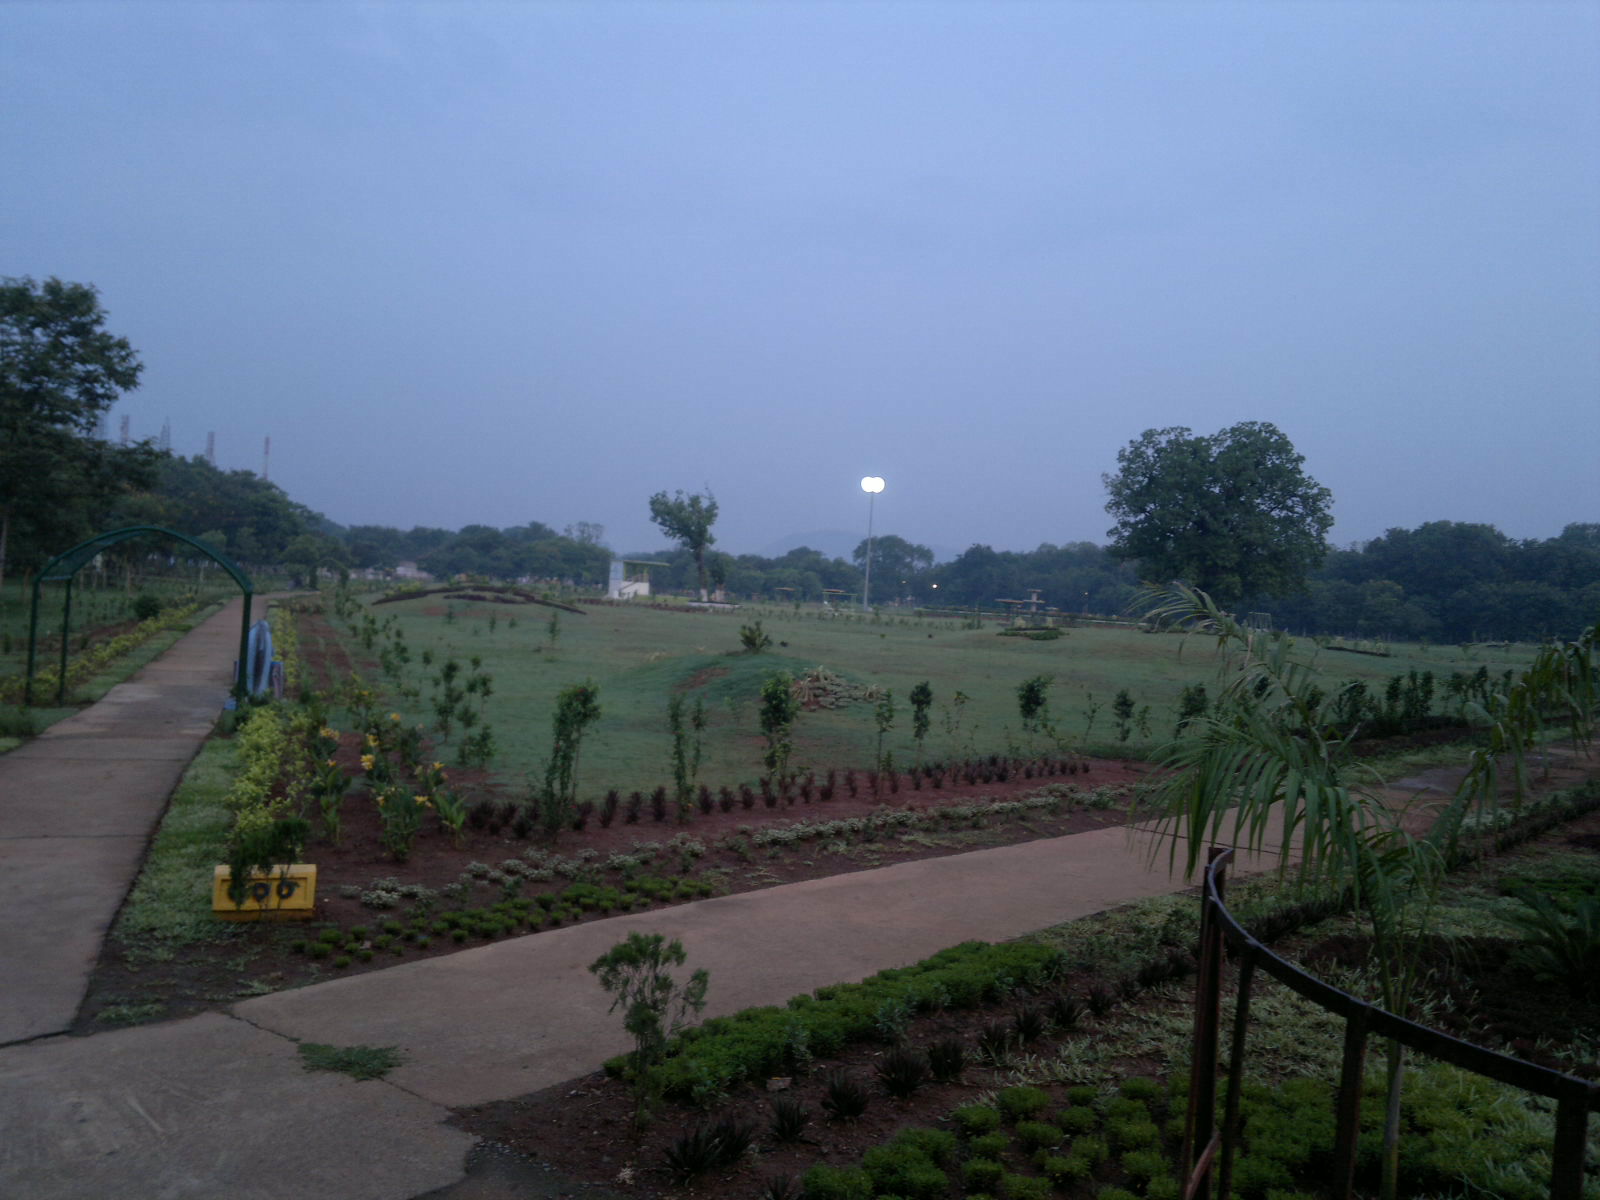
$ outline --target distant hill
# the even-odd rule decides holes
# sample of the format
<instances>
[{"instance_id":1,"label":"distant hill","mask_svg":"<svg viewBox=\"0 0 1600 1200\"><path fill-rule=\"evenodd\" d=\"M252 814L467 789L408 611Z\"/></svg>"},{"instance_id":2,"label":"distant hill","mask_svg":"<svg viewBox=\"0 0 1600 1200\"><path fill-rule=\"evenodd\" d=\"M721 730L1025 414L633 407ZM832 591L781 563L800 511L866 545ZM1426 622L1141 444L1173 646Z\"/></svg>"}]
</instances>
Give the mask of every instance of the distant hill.
<instances>
[{"instance_id":1,"label":"distant hill","mask_svg":"<svg viewBox=\"0 0 1600 1200\"><path fill-rule=\"evenodd\" d=\"M854 550L865 535L863 531L822 530L789 535L769 543L753 552L764 558L778 558L799 547L807 547L819 551L827 558L839 558L849 561Z\"/></svg>"}]
</instances>

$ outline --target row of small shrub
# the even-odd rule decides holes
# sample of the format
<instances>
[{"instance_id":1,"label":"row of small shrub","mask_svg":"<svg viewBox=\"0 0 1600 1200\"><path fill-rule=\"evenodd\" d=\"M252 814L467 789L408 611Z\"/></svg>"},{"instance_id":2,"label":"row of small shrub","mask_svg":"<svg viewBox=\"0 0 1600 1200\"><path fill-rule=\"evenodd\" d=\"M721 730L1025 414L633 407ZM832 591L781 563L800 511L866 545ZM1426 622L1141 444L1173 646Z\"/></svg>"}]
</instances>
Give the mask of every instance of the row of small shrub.
<instances>
[{"instance_id":1,"label":"row of small shrub","mask_svg":"<svg viewBox=\"0 0 1600 1200\"><path fill-rule=\"evenodd\" d=\"M940 1129L909 1129L865 1153L857 1166L813 1165L802 1181L804 1200L866 1200L893 1195L912 1200L945 1200L956 1181L963 1196L1034 1200L1061 1193L1107 1200L1175 1200L1181 1192L1174 1167L1183 1136L1188 1078L1180 1073L1163 1089L1149 1078L1128 1078L1114 1094L1083 1086L1068 1088L1061 1106L1045 1088L1015 1085L998 1091L991 1102L964 1105L950 1115L960 1137ZM1402 1098L1399 1182L1401 1195L1487 1194L1506 1200L1540 1200L1548 1194L1553 1119L1499 1084L1443 1064L1421 1062L1412 1068ZM1232 1164L1232 1194L1240 1200L1309 1200L1330 1176L1335 1123L1333 1084L1326 1080L1300 1077L1274 1085L1246 1084L1240 1104L1241 1139ZM1356 1183L1361 1192L1377 1189L1381 1157L1383 1105L1363 1105ZM769 1181L768 1194L795 1194L791 1182ZM1382 1096L1384 1083L1375 1075L1366 1083L1369 1095ZM1592 1179L1583 1187L1585 1200L1600 1196L1600 1187Z\"/></svg>"},{"instance_id":2,"label":"row of small shrub","mask_svg":"<svg viewBox=\"0 0 1600 1200\"><path fill-rule=\"evenodd\" d=\"M597 806L591 801L580 804L573 825L581 830L593 816L603 828L609 828L620 818L624 824L639 824L647 816L656 823L687 820L695 811L704 816L742 809L793 807L797 804L826 803L845 792L854 799L864 792L873 796L898 795L903 785L913 789L984 785L1074 775L1088 770L1086 762L1069 756L1020 759L991 755L948 763L931 763L902 772L890 770L830 770L820 779L814 771L784 782L765 776L755 782L713 789L703 784L695 789L690 807L680 810L667 786L624 794L613 788ZM481 828L491 824L513 825L513 815L484 810Z\"/></svg>"},{"instance_id":3,"label":"row of small shrub","mask_svg":"<svg viewBox=\"0 0 1600 1200\"><path fill-rule=\"evenodd\" d=\"M321 929L316 938L296 940L291 948L317 959L334 955L334 966L348 966L351 958L370 962L372 949L400 954L408 945L423 950L430 948L435 938L446 938L459 945L474 937L486 940L555 927L591 916L643 910L656 903L672 903L704 898L716 893L711 882L679 877L639 876L623 889L581 881L559 890L528 897L511 896L487 906L415 913L408 920L385 920L373 926L359 925L346 929L333 924ZM391 892L375 888L361 897L372 908L388 908L404 894L404 889Z\"/></svg>"},{"instance_id":4,"label":"row of small shrub","mask_svg":"<svg viewBox=\"0 0 1600 1200\"><path fill-rule=\"evenodd\" d=\"M1059 970L1059 952L1033 943L988 944L968 941L911 966L883 971L860 983L831 985L791 998L786 1008L760 1007L708 1021L679 1035L670 1047L657 1081L664 1095L674 1099L702 1102L741 1082L769 1075L818 1055L834 1055L847 1044L868 1040L880 1034L880 1013L888 1006L902 1006L914 1013L945 1007L970 1008L995 999L1016 987L1038 987ZM623 1075L627 1056L618 1056L605 1063L608 1074Z\"/></svg>"},{"instance_id":5,"label":"row of small shrub","mask_svg":"<svg viewBox=\"0 0 1600 1200\"><path fill-rule=\"evenodd\" d=\"M958 1134L933 1128L912 1128L865 1152L858 1166L819 1165L806 1172L801 1187L806 1200L862 1200L893 1195L910 1200L946 1200L953 1181L968 1200L998 1196L1011 1200L1044 1200L1059 1190L1109 1200L1175 1200L1181 1193L1159 1123L1169 1110L1161 1088L1153 1080L1139 1077L1127 1079L1115 1094L1084 1085L1065 1089L1065 1104L1057 1105L1050 1091L1030 1086L1012 1086L997 1092L990 1103L970 1103L950 1115ZM1167 1142L1174 1146L1181 1140L1183 1119L1180 1113L1167 1120ZM768 1183L768 1194L795 1193L791 1185ZM1181 1104L1181 1093L1174 1094L1174 1106Z\"/></svg>"},{"instance_id":6,"label":"row of small shrub","mask_svg":"<svg viewBox=\"0 0 1600 1200\"><path fill-rule=\"evenodd\" d=\"M763 848L816 840L872 840L889 831L981 823L990 818L1022 817L1041 811L1053 815L1077 803L1094 808L1111 808L1124 794L1112 789L1097 789L1091 793L1080 792L1067 785L1054 783L1007 802L986 799L919 810L912 808L879 808L863 816L827 821L801 821L790 824L761 826L749 835L752 845Z\"/></svg>"},{"instance_id":7,"label":"row of small shrub","mask_svg":"<svg viewBox=\"0 0 1600 1200\"><path fill-rule=\"evenodd\" d=\"M200 610L202 603L195 601L161 612L141 622L132 629L113 638L95 642L88 648L69 658L65 686L69 689L99 673L118 658L132 651L157 634L182 624ZM36 697L51 694L57 689L60 677L58 664L51 664L37 668L34 675L34 692ZM21 703L26 683L25 674L19 674L0 679L0 703Z\"/></svg>"},{"instance_id":8,"label":"row of small shrub","mask_svg":"<svg viewBox=\"0 0 1600 1200\"><path fill-rule=\"evenodd\" d=\"M273 605L268 613L272 636L274 657L283 663L285 688L288 696L298 696L301 690L302 676L302 662L299 647L298 627L295 609L285 605Z\"/></svg>"}]
</instances>

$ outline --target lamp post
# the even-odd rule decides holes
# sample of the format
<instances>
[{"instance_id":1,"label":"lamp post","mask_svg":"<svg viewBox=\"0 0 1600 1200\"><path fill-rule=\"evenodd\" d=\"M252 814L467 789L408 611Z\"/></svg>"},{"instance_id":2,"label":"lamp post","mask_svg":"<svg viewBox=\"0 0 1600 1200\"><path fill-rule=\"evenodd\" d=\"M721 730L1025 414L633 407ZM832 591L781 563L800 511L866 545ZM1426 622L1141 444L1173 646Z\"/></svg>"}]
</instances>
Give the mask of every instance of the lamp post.
<instances>
[{"instance_id":1,"label":"lamp post","mask_svg":"<svg viewBox=\"0 0 1600 1200\"><path fill-rule=\"evenodd\" d=\"M863 595L863 611L870 611L870 576L873 541L873 510L875 495L884 489L884 480L880 477L868 477L861 479L861 487L869 496L869 519Z\"/></svg>"}]
</instances>

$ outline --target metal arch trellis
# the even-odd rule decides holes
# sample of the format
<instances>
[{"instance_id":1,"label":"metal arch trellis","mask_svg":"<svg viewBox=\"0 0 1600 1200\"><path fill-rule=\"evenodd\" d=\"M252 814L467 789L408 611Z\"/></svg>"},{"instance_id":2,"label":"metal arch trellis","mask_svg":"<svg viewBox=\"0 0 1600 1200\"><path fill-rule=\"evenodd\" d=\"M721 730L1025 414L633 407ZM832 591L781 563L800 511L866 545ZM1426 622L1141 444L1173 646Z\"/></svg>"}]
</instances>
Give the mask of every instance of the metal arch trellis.
<instances>
[{"instance_id":1,"label":"metal arch trellis","mask_svg":"<svg viewBox=\"0 0 1600 1200\"><path fill-rule=\"evenodd\" d=\"M243 602L238 661L241 667L234 689L237 694L244 687L242 667L246 660L254 586L249 576L227 556L197 539L164 527L143 525L126 527L100 534L76 545L52 558L34 579L30 609L27 661L23 705L32 705L40 592L44 582L64 581L66 586L62 615L62 632L56 703L63 703L66 681L72 587L76 574L103 551L126 541L141 537L155 537L180 541L198 550L224 569L241 588Z\"/></svg>"},{"instance_id":2,"label":"metal arch trellis","mask_svg":"<svg viewBox=\"0 0 1600 1200\"><path fill-rule=\"evenodd\" d=\"M1337 1091L1334 1167L1325 1193L1336 1200L1347 1200L1353 1193L1366 1047L1371 1036L1387 1037L1463 1069L1557 1101L1550 1194L1552 1200L1581 1200L1584 1183L1584 1158L1589 1112L1600 1109L1600 1085L1478 1046L1422 1026L1344 992L1288 963L1244 930L1225 905L1226 866L1235 851L1213 847L1204 876L1191 1085L1183 1151L1184 1200L1231 1196L1232 1167L1238 1132L1241 1084L1253 978L1258 968L1346 1022L1341 1073ZM1222 1120L1216 1120L1216 1090L1221 1022L1222 962L1229 949L1239 960L1235 1017Z\"/></svg>"}]
</instances>

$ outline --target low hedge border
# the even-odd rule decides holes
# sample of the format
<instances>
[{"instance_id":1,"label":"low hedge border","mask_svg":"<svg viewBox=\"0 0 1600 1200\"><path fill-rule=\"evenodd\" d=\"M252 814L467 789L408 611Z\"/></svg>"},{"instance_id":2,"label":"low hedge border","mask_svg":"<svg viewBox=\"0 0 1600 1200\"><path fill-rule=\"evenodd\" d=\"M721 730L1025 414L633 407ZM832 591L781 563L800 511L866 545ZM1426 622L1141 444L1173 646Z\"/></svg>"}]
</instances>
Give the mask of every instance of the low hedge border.
<instances>
[{"instance_id":1,"label":"low hedge border","mask_svg":"<svg viewBox=\"0 0 1600 1200\"><path fill-rule=\"evenodd\" d=\"M908 1011L919 1013L943 1007L972 1008L997 999L1016 987L1037 988L1059 974L1064 960L1058 950L1033 943L991 944L973 941L948 948L914 965L883 971L861 982L828 985L790 999L786 1007L757 1007L707 1021L676 1036L656 1077L663 1094L675 1100L706 1103L737 1084L803 1066L814 1055L832 1055L848 1044L879 1037L882 1014ZM620 1077L627 1072L629 1056L620 1055L605 1062L606 1073Z\"/></svg>"}]
</instances>

